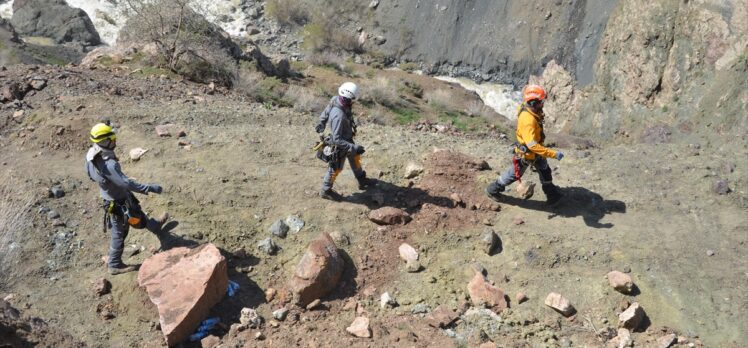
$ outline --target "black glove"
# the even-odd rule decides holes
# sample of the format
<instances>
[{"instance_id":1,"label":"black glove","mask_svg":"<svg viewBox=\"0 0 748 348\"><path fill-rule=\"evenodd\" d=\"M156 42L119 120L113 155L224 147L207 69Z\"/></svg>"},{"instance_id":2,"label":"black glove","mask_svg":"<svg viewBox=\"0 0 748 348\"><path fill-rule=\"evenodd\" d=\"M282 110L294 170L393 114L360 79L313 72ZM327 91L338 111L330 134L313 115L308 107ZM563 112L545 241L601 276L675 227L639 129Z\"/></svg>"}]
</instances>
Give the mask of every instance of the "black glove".
<instances>
[{"instance_id":1,"label":"black glove","mask_svg":"<svg viewBox=\"0 0 748 348\"><path fill-rule=\"evenodd\" d=\"M355 154L360 155L361 155L365 153L365 150L363 146L359 145L355 145L354 148L354 150Z\"/></svg>"},{"instance_id":2,"label":"black glove","mask_svg":"<svg viewBox=\"0 0 748 348\"><path fill-rule=\"evenodd\" d=\"M161 194L163 192L163 188L159 185L155 184L150 184L152 185L148 185L148 189L147 190L148 192L152 192L157 194Z\"/></svg>"},{"instance_id":3,"label":"black glove","mask_svg":"<svg viewBox=\"0 0 748 348\"><path fill-rule=\"evenodd\" d=\"M325 129L325 125L321 123L320 123L316 125L315 130L318 133L323 133Z\"/></svg>"}]
</instances>

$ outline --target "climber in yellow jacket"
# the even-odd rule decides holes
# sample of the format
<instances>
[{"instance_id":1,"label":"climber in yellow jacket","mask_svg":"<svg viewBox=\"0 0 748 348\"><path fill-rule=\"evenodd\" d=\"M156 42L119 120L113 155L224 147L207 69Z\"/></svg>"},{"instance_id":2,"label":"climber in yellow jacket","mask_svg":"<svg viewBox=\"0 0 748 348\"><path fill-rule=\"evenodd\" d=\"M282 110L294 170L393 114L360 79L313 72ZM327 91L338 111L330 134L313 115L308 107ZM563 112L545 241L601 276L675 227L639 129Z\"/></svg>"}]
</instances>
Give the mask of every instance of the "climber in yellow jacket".
<instances>
[{"instance_id":1,"label":"climber in yellow jacket","mask_svg":"<svg viewBox=\"0 0 748 348\"><path fill-rule=\"evenodd\" d=\"M546 196L548 205L556 204L562 196L557 186L552 183L552 173L546 159L553 158L560 160L565 156L562 152L553 150L544 146L545 135L543 129L544 116L543 107L547 94L541 86L535 85L528 85L523 92L524 103L519 108L516 133L517 141L515 147L512 166L503 172L498 179L490 184L486 190L489 197L495 200L501 200L501 192L505 191L506 187L515 181L520 180L526 169L531 165L538 172L542 188Z\"/></svg>"}]
</instances>

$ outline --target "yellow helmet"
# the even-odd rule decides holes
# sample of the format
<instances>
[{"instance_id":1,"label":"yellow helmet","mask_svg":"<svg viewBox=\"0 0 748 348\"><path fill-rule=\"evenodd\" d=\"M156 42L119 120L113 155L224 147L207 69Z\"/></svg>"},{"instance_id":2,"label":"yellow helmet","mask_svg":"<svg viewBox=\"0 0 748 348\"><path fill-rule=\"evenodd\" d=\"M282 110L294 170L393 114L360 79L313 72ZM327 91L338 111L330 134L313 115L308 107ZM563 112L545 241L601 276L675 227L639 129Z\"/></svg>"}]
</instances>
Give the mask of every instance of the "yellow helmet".
<instances>
[{"instance_id":1,"label":"yellow helmet","mask_svg":"<svg viewBox=\"0 0 748 348\"><path fill-rule=\"evenodd\" d=\"M90 140L95 143L98 143L104 140L112 140L112 141L116 140L116 134L111 126L104 123L98 123L91 129L90 134Z\"/></svg>"}]
</instances>

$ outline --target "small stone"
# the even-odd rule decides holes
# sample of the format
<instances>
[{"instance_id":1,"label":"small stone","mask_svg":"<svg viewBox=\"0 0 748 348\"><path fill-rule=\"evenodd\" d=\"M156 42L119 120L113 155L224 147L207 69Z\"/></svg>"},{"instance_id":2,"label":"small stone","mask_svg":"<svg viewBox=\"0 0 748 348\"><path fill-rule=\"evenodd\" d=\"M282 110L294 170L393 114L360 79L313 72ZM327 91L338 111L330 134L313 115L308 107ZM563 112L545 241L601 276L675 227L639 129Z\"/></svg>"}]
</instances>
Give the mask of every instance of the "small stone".
<instances>
[{"instance_id":1,"label":"small stone","mask_svg":"<svg viewBox=\"0 0 748 348\"><path fill-rule=\"evenodd\" d=\"M316 299L310 303L306 306L306 310L312 310L320 306L321 305L321 301L320 299Z\"/></svg>"},{"instance_id":2,"label":"small stone","mask_svg":"<svg viewBox=\"0 0 748 348\"><path fill-rule=\"evenodd\" d=\"M406 243L404 243L399 246L399 254L402 259L407 262L410 262L418 260L419 256L418 252L411 246Z\"/></svg>"},{"instance_id":3,"label":"small stone","mask_svg":"<svg viewBox=\"0 0 748 348\"><path fill-rule=\"evenodd\" d=\"M103 278L100 278L94 282L94 291L96 295L100 297L107 294L111 291L111 284L107 279Z\"/></svg>"},{"instance_id":4,"label":"small stone","mask_svg":"<svg viewBox=\"0 0 748 348\"><path fill-rule=\"evenodd\" d=\"M414 305L412 309L411 308L411 313L416 314L424 314L429 312L430 310L429 306L427 304L423 303L419 303L415 305Z\"/></svg>"},{"instance_id":5,"label":"small stone","mask_svg":"<svg viewBox=\"0 0 748 348\"><path fill-rule=\"evenodd\" d=\"M274 320L270 320L268 323L271 327L276 328L280 326L280 323L278 321Z\"/></svg>"},{"instance_id":6,"label":"small stone","mask_svg":"<svg viewBox=\"0 0 748 348\"><path fill-rule=\"evenodd\" d=\"M534 193L534 191L535 183L532 182L528 183L522 182L517 185L516 190L521 199L528 199L532 197Z\"/></svg>"},{"instance_id":7,"label":"small stone","mask_svg":"<svg viewBox=\"0 0 748 348\"><path fill-rule=\"evenodd\" d=\"M733 192L732 191L729 186L727 180L719 180L713 184L713 192L719 195L725 195L731 192Z\"/></svg>"},{"instance_id":8,"label":"small stone","mask_svg":"<svg viewBox=\"0 0 748 348\"><path fill-rule=\"evenodd\" d=\"M427 323L431 326L437 328L444 328L448 326L453 322L459 317L456 313L444 305L440 305L426 317Z\"/></svg>"},{"instance_id":9,"label":"small stone","mask_svg":"<svg viewBox=\"0 0 748 348\"><path fill-rule=\"evenodd\" d=\"M379 4L379 0L372 0L369 5L370 10L371 9L375 9L377 8Z\"/></svg>"},{"instance_id":10,"label":"small stone","mask_svg":"<svg viewBox=\"0 0 748 348\"><path fill-rule=\"evenodd\" d=\"M305 223L299 216L295 215L291 215L286 218L285 223L289 228L291 232L296 233L298 233L305 225Z\"/></svg>"},{"instance_id":11,"label":"small stone","mask_svg":"<svg viewBox=\"0 0 748 348\"><path fill-rule=\"evenodd\" d=\"M256 340L264 340L265 338L264 334L261 332L257 332L254 337L255 337Z\"/></svg>"},{"instance_id":12,"label":"small stone","mask_svg":"<svg viewBox=\"0 0 748 348\"><path fill-rule=\"evenodd\" d=\"M280 309L273 311L273 313L272 314L275 319L281 321L285 320L288 314L289 310L286 308L280 308Z\"/></svg>"},{"instance_id":13,"label":"small stone","mask_svg":"<svg viewBox=\"0 0 748 348\"><path fill-rule=\"evenodd\" d=\"M405 179L411 179L416 177L423 173L424 169L423 167L417 164L413 163L409 163L406 167L405 169L404 176Z\"/></svg>"},{"instance_id":14,"label":"small stone","mask_svg":"<svg viewBox=\"0 0 748 348\"><path fill-rule=\"evenodd\" d=\"M186 139L179 139L177 145L183 148L190 146L191 146L191 141L190 141Z\"/></svg>"},{"instance_id":15,"label":"small stone","mask_svg":"<svg viewBox=\"0 0 748 348\"><path fill-rule=\"evenodd\" d=\"M631 336L630 330L623 328L619 328L617 332L617 336L613 338L610 342L613 343L613 347L621 348L630 347L633 342Z\"/></svg>"},{"instance_id":16,"label":"small stone","mask_svg":"<svg viewBox=\"0 0 748 348\"><path fill-rule=\"evenodd\" d=\"M338 245L350 245L350 239L347 234L344 233L339 231L335 231L330 234L330 235L334 242Z\"/></svg>"},{"instance_id":17,"label":"small stone","mask_svg":"<svg viewBox=\"0 0 748 348\"><path fill-rule=\"evenodd\" d=\"M240 319L240 324L248 326L252 328L258 328L262 323L262 317L259 316L254 309L248 308L246 307L241 310Z\"/></svg>"},{"instance_id":18,"label":"small stone","mask_svg":"<svg viewBox=\"0 0 748 348\"><path fill-rule=\"evenodd\" d=\"M619 326L630 330L634 330L639 327L645 315L644 311L638 303L634 302L623 312L619 316Z\"/></svg>"},{"instance_id":19,"label":"small stone","mask_svg":"<svg viewBox=\"0 0 748 348\"><path fill-rule=\"evenodd\" d=\"M15 111L12 116L14 119L18 119L24 116L24 110L17 110L19 111Z\"/></svg>"},{"instance_id":20,"label":"small stone","mask_svg":"<svg viewBox=\"0 0 748 348\"><path fill-rule=\"evenodd\" d=\"M35 78L29 83L30 87L37 91L45 88L48 82L44 79L38 77L36 78Z\"/></svg>"},{"instance_id":21,"label":"small stone","mask_svg":"<svg viewBox=\"0 0 748 348\"><path fill-rule=\"evenodd\" d=\"M161 137L170 137L171 135L171 128L175 126L172 124L166 124L164 125L159 125L155 126L155 130L158 136Z\"/></svg>"},{"instance_id":22,"label":"small stone","mask_svg":"<svg viewBox=\"0 0 748 348\"><path fill-rule=\"evenodd\" d=\"M568 300L561 295L557 293L551 292L546 298L544 303L558 312L567 317L573 314L575 310Z\"/></svg>"},{"instance_id":23,"label":"small stone","mask_svg":"<svg viewBox=\"0 0 748 348\"><path fill-rule=\"evenodd\" d=\"M371 221L377 224L382 225L396 225L398 224L403 225L408 223L412 219L409 214L402 210L397 208L391 207L385 207L370 211L368 216Z\"/></svg>"},{"instance_id":24,"label":"small stone","mask_svg":"<svg viewBox=\"0 0 748 348\"><path fill-rule=\"evenodd\" d=\"M277 236L281 238L285 238L286 237L289 230L289 226L282 220L278 220L273 223L269 229L269 231L272 235Z\"/></svg>"},{"instance_id":25,"label":"small stone","mask_svg":"<svg viewBox=\"0 0 748 348\"><path fill-rule=\"evenodd\" d=\"M716 253L712 250L707 250L706 252L707 256L714 256L715 254Z\"/></svg>"},{"instance_id":26,"label":"small stone","mask_svg":"<svg viewBox=\"0 0 748 348\"><path fill-rule=\"evenodd\" d=\"M525 223L524 218L520 216L516 216L512 219L512 223L515 225L521 225Z\"/></svg>"},{"instance_id":27,"label":"small stone","mask_svg":"<svg viewBox=\"0 0 748 348\"><path fill-rule=\"evenodd\" d=\"M49 189L49 196L52 198L61 198L65 196L65 191L59 186L54 186Z\"/></svg>"},{"instance_id":28,"label":"small stone","mask_svg":"<svg viewBox=\"0 0 748 348\"><path fill-rule=\"evenodd\" d=\"M612 271L607 274L607 276L610 286L614 288L615 290L624 294L629 294L633 291L634 284L631 278L628 274L623 273L619 271Z\"/></svg>"},{"instance_id":29,"label":"small stone","mask_svg":"<svg viewBox=\"0 0 748 348\"><path fill-rule=\"evenodd\" d=\"M209 335L201 340L200 344L202 348L212 348L216 346L220 343L220 338L217 338L219 337L213 335Z\"/></svg>"},{"instance_id":30,"label":"small stone","mask_svg":"<svg viewBox=\"0 0 748 348\"><path fill-rule=\"evenodd\" d=\"M419 261L415 260L411 260L406 263L406 271L409 273L416 273L422 270L422 266Z\"/></svg>"},{"instance_id":31,"label":"small stone","mask_svg":"<svg viewBox=\"0 0 748 348\"><path fill-rule=\"evenodd\" d=\"M474 276L467 286L468 294L473 305L478 306L484 306L498 313L508 308L508 304L504 292L497 287L489 283L481 272L475 272Z\"/></svg>"},{"instance_id":32,"label":"small stone","mask_svg":"<svg viewBox=\"0 0 748 348\"><path fill-rule=\"evenodd\" d=\"M622 299L619 303L619 310L622 312L626 310L631 304L629 300L625 299Z\"/></svg>"},{"instance_id":33,"label":"small stone","mask_svg":"<svg viewBox=\"0 0 748 348\"><path fill-rule=\"evenodd\" d=\"M272 288L268 288L265 292L265 298L268 303L272 302L275 297L277 293L277 291L276 290Z\"/></svg>"},{"instance_id":34,"label":"small stone","mask_svg":"<svg viewBox=\"0 0 748 348\"><path fill-rule=\"evenodd\" d=\"M398 304L396 300L387 292L384 292L380 297L380 308L384 309L387 308L393 308L397 306Z\"/></svg>"},{"instance_id":35,"label":"small stone","mask_svg":"<svg viewBox=\"0 0 748 348\"><path fill-rule=\"evenodd\" d=\"M623 267L623 273L631 273L631 267L627 265Z\"/></svg>"},{"instance_id":36,"label":"small stone","mask_svg":"<svg viewBox=\"0 0 748 348\"><path fill-rule=\"evenodd\" d=\"M350 326L346 328L347 332L357 337L362 338L372 338L371 331L369 325L369 319L365 317L356 317Z\"/></svg>"},{"instance_id":37,"label":"small stone","mask_svg":"<svg viewBox=\"0 0 748 348\"><path fill-rule=\"evenodd\" d=\"M257 243L257 248L261 251L269 255L275 255L278 250L278 249L277 245L273 242L271 238L267 238Z\"/></svg>"},{"instance_id":38,"label":"small stone","mask_svg":"<svg viewBox=\"0 0 748 348\"><path fill-rule=\"evenodd\" d=\"M497 250L500 244L500 239L493 229L485 228L479 243L481 250L490 256L494 254Z\"/></svg>"},{"instance_id":39,"label":"small stone","mask_svg":"<svg viewBox=\"0 0 748 348\"><path fill-rule=\"evenodd\" d=\"M667 334L657 339L657 343L659 348L668 348L672 345L677 341L676 336L675 334Z\"/></svg>"},{"instance_id":40,"label":"small stone","mask_svg":"<svg viewBox=\"0 0 748 348\"><path fill-rule=\"evenodd\" d=\"M129 156L131 160L136 161L138 161L148 150L139 147L137 148L131 149L129 152Z\"/></svg>"},{"instance_id":41,"label":"small stone","mask_svg":"<svg viewBox=\"0 0 748 348\"><path fill-rule=\"evenodd\" d=\"M49 210L47 213L47 218L50 220L52 220L60 218L60 214L57 211L53 210Z\"/></svg>"},{"instance_id":42,"label":"small stone","mask_svg":"<svg viewBox=\"0 0 748 348\"><path fill-rule=\"evenodd\" d=\"M63 221L59 219L54 219L52 222L52 226L57 227L62 227L66 226L66 223Z\"/></svg>"},{"instance_id":43,"label":"small stone","mask_svg":"<svg viewBox=\"0 0 748 348\"><path fill-rule=\"evenodd\" d=\"M453 207L457 208L456 207L466 206L465 205L465 203L460 195L456 193L452 193L450 196L451 201L452 199Z\"/></svg>"},{"instance_id":44,"label":"small stone","mask_svg":"<svg viewBox=\"0 0 748 348\"><path fill-rule=\"evenodd\" d=\"M518 292L515 296L515 301L519 304L523 303L523 302L527 301L527 296L522 292Z\"/></svg>"}]
</instances>

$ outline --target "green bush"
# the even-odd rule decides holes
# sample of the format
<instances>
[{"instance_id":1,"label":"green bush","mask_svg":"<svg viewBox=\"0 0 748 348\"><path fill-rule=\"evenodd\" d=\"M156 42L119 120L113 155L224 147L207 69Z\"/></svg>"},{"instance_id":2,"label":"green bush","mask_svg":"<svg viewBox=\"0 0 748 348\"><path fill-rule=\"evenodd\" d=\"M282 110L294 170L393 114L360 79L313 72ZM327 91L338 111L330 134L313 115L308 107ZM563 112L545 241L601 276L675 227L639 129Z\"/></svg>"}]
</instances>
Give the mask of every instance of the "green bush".
<instances>
[{"instance_id":1,"label":"green bush","mask_svg":"<svg viewBox=\"0 0 748 348\"><path fill-rule=\"evenodd\" d=\"M408 109L402 108L404 109L394 109L392 110L395 115L395 118L398 123L402 125L407 125L417 121L421 119L421 115L416 110Z\"/></svg>"}]
</instances>

